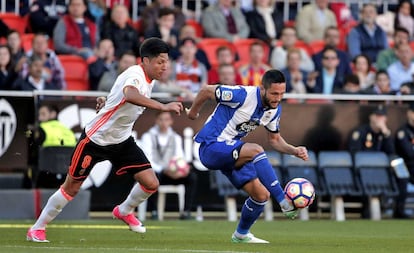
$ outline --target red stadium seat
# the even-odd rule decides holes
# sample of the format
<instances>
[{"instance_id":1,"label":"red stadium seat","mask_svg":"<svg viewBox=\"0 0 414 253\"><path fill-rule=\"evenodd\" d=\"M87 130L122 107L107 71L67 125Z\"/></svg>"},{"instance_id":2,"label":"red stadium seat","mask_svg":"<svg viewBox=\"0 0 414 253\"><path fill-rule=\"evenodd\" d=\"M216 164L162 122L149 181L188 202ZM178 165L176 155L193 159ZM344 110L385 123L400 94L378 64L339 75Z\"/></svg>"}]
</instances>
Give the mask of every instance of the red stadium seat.
<instances>
[{"instance_id":1,"label":"red stadium seat","mask_svg":"<svg viewBox=\"0 0 414 253\"><path fill-rule=\"evenodd\" d=\"M198 43L198 47L204 50L210 63L212 67L217 67L218 63L216 55L216 51L219 47L223 46L227 46L228 47L232 50L234 54L236 54L236 50L233 44L227 40L222 38L204 38Z\"/></svg>"},{"instance_id":2,"label":"red stadium seat","mask_svg":"<svg viewBox=\"0 0 414 253\"><path fill-rule=\"evenodd\" d=\"M85 90L89 90L88 75L88 66L86 61L82 58L78 56L72 55L57 55L65 71L65 79L67 86L66 90L78 90L82 91Z\"/></svg>"},{"instance_id":3,"label":"red stadium seat","mask_svg":"<svg viewBox=\"0 0 414 253\"><path fill-rule=\"evenodd\" d=\"M323 49L325 46L325 41L323 40L317 40L310 42L308 45L312 50L314 54L318 53L323 50Z\"/></svg>"},{"instance_id":4,"label":"red stadium seat","mask_svg":"<svg viewBox=\"0 0 414 253\"><path fill-rule=\"evenodd\" d=\"M13 13L0 13L0 19L11 29L13 29L17 31L21 34L24 34L26 29L27 23L27 18L22 17Z\"/></svg>"},{"instance_id":5,"label":"red stadium seat","mask_svg":"<svg viewBox=\"0 0 414 253\"><path fill-rule=\"evenodd\" d=\"M21 37L22 46L25 52L27 52L31 50L32 48L32 43L34 35L33 33L25 33L27 34L22 34Z\"/></svg>"},{"instance_id":6,"label":"red stadium seat","mask_svg":"<svg viewBox=\"0 0 414 253\"><path fill-rule=\"evenodd\" d=\"M264 64L269 62L269 57L270 49L268 45L260 40L254 39L241 39L234 42L233 43L236 49L239 59L239 61L249 61L250 57L250 52L249 54L250 49L250 45L255 42L259 42L263 45L264 49L264 56L263 60Z\"/></svg>"}]
</instances>

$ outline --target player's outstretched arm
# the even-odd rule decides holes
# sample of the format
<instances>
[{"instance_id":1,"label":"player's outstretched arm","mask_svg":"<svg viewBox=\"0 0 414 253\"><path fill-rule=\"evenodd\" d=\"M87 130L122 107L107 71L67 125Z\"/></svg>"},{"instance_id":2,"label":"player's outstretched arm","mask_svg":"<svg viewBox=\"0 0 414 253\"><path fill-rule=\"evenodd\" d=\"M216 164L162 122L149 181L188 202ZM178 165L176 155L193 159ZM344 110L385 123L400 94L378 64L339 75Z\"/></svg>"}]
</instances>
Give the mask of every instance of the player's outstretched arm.
<instances>
[{"instance_id":1,"label":"player's outstretched arm","mask_svg":"<svg viewBox=\"0 0 414 253\"><path fill-rule=\"evenodd\" d=\"M296 147L292 145L287 143L282 136L278 133L269 133L269 140L271 147L280 152L288 154L293 155L303 160L308 160L308 153L306 147L300 146Z\"/></svg>"},{"instance_id":2,"label":"player's outstretched arm","mask_svg":"<svg viewBox=\"0 0 414 253\"><path fill-rule=\"evenodd\" d=\"M204 85L200 90L194 100L192 105L190 109L186 109L187 115L190 119L194 120L195 119L199 116L199 112L201 108L206 101L210 99L215 99L215 93L217 86L218 85Z\"/></svg>"},{"instance_id":3,"label":"player's outstretched arm","mask_svg":"<svg viewBox=\"0 0 414 253\"><path fill-rule=\"evenodd\" d=\"M183 110L183 106L181 102L171 102L167 104L164 104L152 99L148 98L143 95L139 93L138 89L132 86L128 86L124 88L124 95L127 102L140 106L142 106L153 109L163 111L167 111L174 112L179 115L182 110Z\"/></svg>"}]
</instances>

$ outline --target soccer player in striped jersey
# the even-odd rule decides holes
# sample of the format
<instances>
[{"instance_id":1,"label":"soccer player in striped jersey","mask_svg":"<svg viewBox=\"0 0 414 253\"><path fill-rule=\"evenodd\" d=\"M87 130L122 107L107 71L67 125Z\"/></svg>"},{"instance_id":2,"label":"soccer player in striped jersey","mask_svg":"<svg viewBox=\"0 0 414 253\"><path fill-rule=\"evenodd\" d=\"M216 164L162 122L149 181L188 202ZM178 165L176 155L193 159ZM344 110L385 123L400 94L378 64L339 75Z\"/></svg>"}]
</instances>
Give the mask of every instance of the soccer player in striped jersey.
<instances>
[{"instance_id":1,"label":"soccer player in striped jersey","mask_svg":"<svg viewBox=\"0 0 414 253\"><path fill-rule=\"evenodd\" d=\"M249 230L262 212L266 203L271 195L280 205L285 215L290 218L295 218L298 211L285 198L285 194L275 173L262 147L258 144L245 142L240 140L259 126L263 125L268 131L268 138L271 146L277 151L293 155L304 160L308 160L308 153L306 148L301 146L296 147L289 144L284 140L280 133L279 123L281 115L281 101L286 89L285 78L279 70L272 69L264 73L261 87L241 86L211 85L203 87L196 97L190 109L186 109L189 119L196 119L203 104L210 99L215 99L218 103L214 111L207 120L204 126L195 137L195 141L200 144L199 153L202 164L209 169L220 170L232 183L236 188L243 189L249 196L242 207L241 218L231 240L236 243L267 243L269 242L255 237Z\"/></svg>"},{"instance_id":2,"label":"soccer player in striped jersey","mask_svg":"<svg viewBox=\"0 0 414 253\"><path fill-rule=\"evenodd\" d=\"M46 227L77 194L82 184L96 163L105 160L109 160L117 175L128 174L134 177L137 182L134 186L124 202L114 208L112 213L114 217L126 223L133 232L145 233L146 229L133 213L135 208L157 190L159 183L150 163L131 135L134 123L147 107L155 110L173 112L180 114L183 108L181 102L173 102L164 104L150 98L154 80L160 79L163 74L167 69L169 60L168 56L169 46L159 38L149 38L142 43L140 50L142 64L131 66L118 76L107 98L104 106L86 126L74 150L66 179L62 186L49 199L37 221L27 232L27 240L35 242L49 242L46 238Z\"/></svg>"}]
</instances>

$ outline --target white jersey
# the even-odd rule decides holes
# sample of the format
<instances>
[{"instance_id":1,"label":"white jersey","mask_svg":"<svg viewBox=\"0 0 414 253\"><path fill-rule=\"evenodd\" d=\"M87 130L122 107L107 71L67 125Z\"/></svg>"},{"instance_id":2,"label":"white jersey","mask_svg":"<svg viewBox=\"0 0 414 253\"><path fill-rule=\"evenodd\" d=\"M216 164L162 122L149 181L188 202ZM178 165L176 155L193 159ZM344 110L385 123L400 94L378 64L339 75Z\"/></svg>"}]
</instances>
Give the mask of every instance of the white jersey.
<instances>
[{"instance_id":1,"label":"white jersey","mask_svg":"<svg viewBox=\"0 0 414 253\"><path fill-rule=\"evenodd\" d=\"M106 104L99 112L85 127L86 135L95 143L103 146L121 143L131 136L133 126L138 117L142 114L146 107L139 106L126 102L123 91L125 86L131 86L136 87L141 95L150 98L153 85L153 81L148 78L141 65L135 65L130 67L118 76L107 98Z\"/></svg>"}]
</instances>

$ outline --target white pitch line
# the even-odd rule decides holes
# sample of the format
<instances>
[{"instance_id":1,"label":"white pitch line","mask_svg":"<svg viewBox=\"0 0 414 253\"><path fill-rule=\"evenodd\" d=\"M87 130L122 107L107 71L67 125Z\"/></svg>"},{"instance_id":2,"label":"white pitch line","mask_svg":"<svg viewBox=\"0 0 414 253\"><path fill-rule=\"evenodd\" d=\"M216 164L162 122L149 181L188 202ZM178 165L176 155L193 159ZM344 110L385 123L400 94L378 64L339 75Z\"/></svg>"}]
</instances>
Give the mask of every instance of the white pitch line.
<instances>
[{"instance_id":1,"label":"white pitch line","mask_svg":"<svg viewBox=\"0 0 414 253\"><path fill-rule=\"evenodd\" d=\"M68 229L66 228L85 229L125 229L127 225L109 225L89 224L50 224L49 223L48 228L63 228ZM0 224L0 228L26 228L30 227L30 224ZM154 229L178 229L177 227L163 226L146 226L147 228Z\"/></svg>"},{"instance_id":2,"label":"white pitch line","mask_svg":"<svg viewBox=\"0 0 414 253\"><path fill-rule=\"evenodd\" d=\"M93 250L98 252L103 251L111 251L111 252L115 250L124 252L127 251L131 251L138 252L136 251L145 252L170 252L181 253L179 252L186 253L236 253L234 252L241 253L255 253L253 252L230 251L201 250L194 250L188 249L184 250L176 249L173 250L164 248L156 249L132 248L109 248L87 247L82 247L83 249L88 250ZM2 245L2 248L19 249L39 249L62 250L78 250L81 248L79 247L60 247L44 246L39 244L39 246L38 247L32 246L10 245Z\"/></svg>"}]
</instances>

